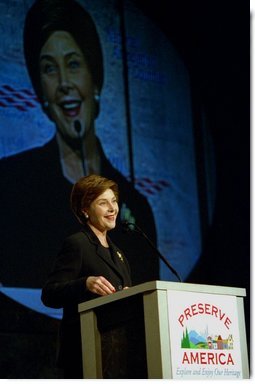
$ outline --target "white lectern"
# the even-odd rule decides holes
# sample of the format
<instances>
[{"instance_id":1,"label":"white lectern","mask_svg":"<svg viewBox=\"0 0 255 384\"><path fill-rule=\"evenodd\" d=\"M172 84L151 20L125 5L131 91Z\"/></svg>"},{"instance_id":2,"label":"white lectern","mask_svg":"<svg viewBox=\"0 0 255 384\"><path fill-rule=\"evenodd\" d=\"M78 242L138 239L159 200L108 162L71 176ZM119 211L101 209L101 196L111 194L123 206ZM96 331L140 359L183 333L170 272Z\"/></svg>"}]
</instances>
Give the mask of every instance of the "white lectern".
<instances>
[{"instance_id":1,"label":"white lectern","mask_svg":"<svg viewBox=\"0 0 255 384\"><path fill-rule=\"evenodd\" d=\"M248 358L245 325L243 300L246 295L245 289L241 288L160 281L152 281L132 287L114 294L82 303L79 306L81 326L84 378L102 378L101 342L100 335L97 325L96 309L121 300L126 300L135 295L142 295L144 318L147 367L149 379L233 379L245 379L249 378Z\"/></svg>"}]
</instances>

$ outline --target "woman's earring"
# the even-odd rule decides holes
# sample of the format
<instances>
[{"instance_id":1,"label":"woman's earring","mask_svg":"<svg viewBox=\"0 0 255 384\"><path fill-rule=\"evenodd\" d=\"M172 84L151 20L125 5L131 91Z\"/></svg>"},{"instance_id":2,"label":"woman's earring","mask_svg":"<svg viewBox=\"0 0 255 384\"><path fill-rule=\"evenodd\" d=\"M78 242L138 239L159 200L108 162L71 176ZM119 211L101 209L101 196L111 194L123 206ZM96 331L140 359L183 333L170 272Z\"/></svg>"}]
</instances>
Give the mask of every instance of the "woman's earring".
<instances>
[{"instance_id":1,"label":"woman's earring","mask_svg":"<svg viewBox=\"0 0 255 384\"><path fill-rule=\"evenodd\" d=\"M43 106L46 110L49 106L49 105L48 101L45 101L43 102Z\"/></svg>"},{"instance_id":2,"label":"woman's earring","mask_svg":"<svg viewBox=\"0 0 255 384\"><path fill-rule=\"evenodd\" d=\"M86 212L84 213L85 219L87 219L89 218L89 216Z\"/></svg>"},{"instance_id":3,"label":"woman's earring","mask_svg":"<svg viewBox=\"0 0 255 384\"><path fill-rule=\"evenodd\" d=\"M95 89L94 93L95 109L95 116L93 117L97 118L98 114L99 116L100 108L100 95L97 89Z\"/></svg>"},{"instance_id":4,"label":"woman's earring","mask_svg":"<svg viewBox=\"0 0 255 384\"><path fill-rule=\"evenodd\" d=\"M100 100L100 95L97 90L96 92L95 90L94 96L94 100L97 102L101 101Z\"/></svg>"}]
</instances>

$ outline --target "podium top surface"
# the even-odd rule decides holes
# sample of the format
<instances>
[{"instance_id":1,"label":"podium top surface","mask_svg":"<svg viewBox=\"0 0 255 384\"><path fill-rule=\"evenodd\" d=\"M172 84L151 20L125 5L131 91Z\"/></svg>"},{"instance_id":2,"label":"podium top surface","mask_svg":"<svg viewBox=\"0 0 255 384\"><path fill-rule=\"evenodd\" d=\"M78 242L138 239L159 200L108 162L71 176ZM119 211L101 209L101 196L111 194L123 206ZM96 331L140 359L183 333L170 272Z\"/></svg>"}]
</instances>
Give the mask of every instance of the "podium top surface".
<instances>
[{"instance_id":1,"label":"podium top surface","mask_svg":"<svg viewBox=\"0 0 255 384\"><path fill-rule=\"evenodd\" d=\"M113 302L122 299L130 297L134 295L141 294L145 294L151 291L159 290L162 291L183 291L205 293L212 294L227 295L243 297L246 296L246 290L243 288L230 287L226 286L221 286L207 285L186 283L172 282L162 281L156 280L137 285L110 295L104 296L91 300L82 303L78 305L79 312L88 311L99 306Z\"/></svg>"}]
</instances>

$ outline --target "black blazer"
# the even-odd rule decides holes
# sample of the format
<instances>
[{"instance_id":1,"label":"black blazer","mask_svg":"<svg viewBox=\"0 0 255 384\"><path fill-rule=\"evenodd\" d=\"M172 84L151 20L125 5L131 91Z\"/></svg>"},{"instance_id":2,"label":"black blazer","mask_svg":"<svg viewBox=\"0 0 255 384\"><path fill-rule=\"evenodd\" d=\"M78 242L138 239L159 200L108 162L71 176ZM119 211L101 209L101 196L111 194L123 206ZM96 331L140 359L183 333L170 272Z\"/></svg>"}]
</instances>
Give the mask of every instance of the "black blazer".
<instances>
[{"instance_id":1,"label":"black blazer","mask_svg":"<svg viewBox=\"0 0 255 384\"><path fill-rule=\"evenodd\" d=\"M85 282L87 277L92 276L104 276L114 286L116 290L122 290L124 286L131 286L130 268L127 259L121 250L108 238L108 242L112 252L112 259L103 253L103 248L98 239L89 226L85 226L81 231L66 238L56 260L54 267L42 291L42 301L47 306L55 308L67 308L77 306L78 303L97 297L97 295L93 294L87 290Z\"/></svg>"},{"instance_id":2,"label":"black blazer","mask_svg":"<svg viewBox=\"0 0 255 384\"><path fill-rule=\"evenodd\" d=\"M81 344L80 325L78 309L78 304L87 300L98 297L87 290L86 285L86 278L89 276L103 276L110 281L113 286L118 290L122 290L125 286L131 286L131 279L128 261L122 251L108 237L108 241L112 251L112 259L106 256L98 239L89 226L85 226L81 231L65 239L61 250L58 255L52 271L42 290L42 300L45 305L50 307L57 308L63 307L63 319L61 324L60 339L60 347L58 359L60 366L71 365L73 363L77 365L77 361L81 363ZM133 305L119 304L122 306L107 306L107 310L98 310L98 325L100 330L105 330L127 321L137 314ZM77 367L73 369L78 371Z\"/></svg>"}]
</instances>

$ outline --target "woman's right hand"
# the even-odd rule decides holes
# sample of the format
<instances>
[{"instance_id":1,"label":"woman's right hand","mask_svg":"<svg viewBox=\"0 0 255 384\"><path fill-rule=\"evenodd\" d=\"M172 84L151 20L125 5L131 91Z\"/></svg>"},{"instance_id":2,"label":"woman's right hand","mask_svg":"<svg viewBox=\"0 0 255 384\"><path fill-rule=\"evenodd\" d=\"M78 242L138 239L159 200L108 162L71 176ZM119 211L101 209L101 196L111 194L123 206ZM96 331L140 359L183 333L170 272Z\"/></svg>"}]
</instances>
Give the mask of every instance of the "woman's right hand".
<instances>
[{"instance_id":1,"label":"woman's right hand","mask_svg":"<svg viewBox=\"0 0 255 384\"><path fill-rule=\"evenodd\" d=\"M116 290L110 282L102 276L89 276L86 280L86 286L89 291L98 295L103 296L111 294L115 292L116 292Z\"/></svg>"}]
</instances>

